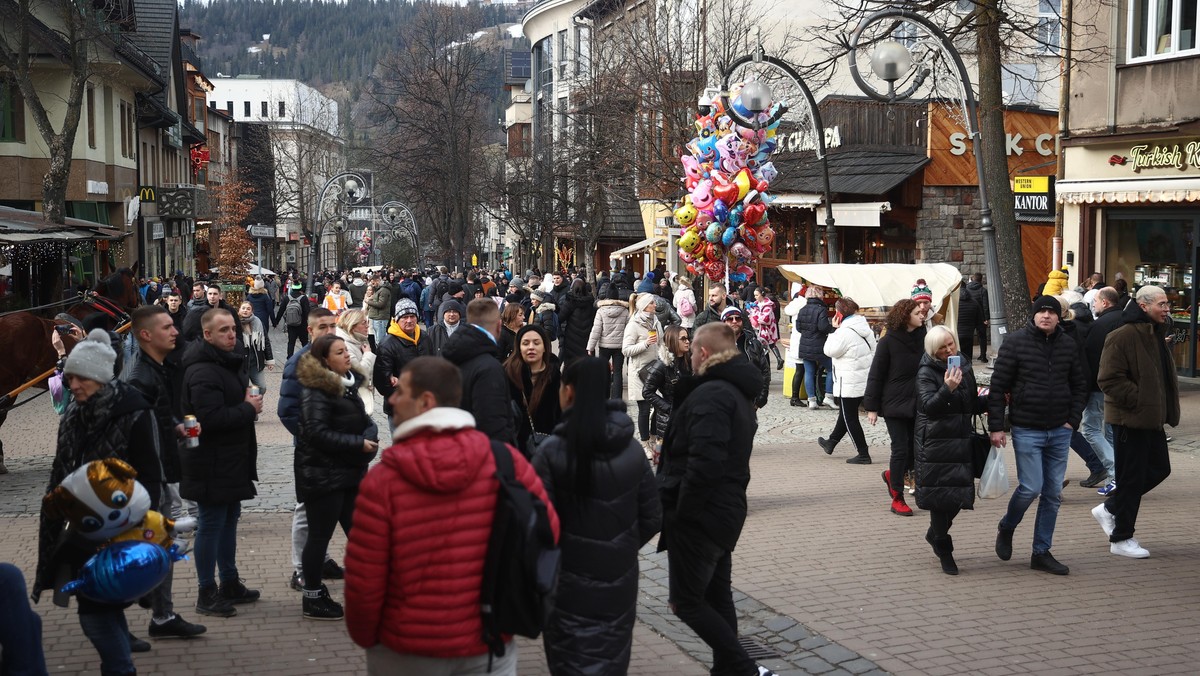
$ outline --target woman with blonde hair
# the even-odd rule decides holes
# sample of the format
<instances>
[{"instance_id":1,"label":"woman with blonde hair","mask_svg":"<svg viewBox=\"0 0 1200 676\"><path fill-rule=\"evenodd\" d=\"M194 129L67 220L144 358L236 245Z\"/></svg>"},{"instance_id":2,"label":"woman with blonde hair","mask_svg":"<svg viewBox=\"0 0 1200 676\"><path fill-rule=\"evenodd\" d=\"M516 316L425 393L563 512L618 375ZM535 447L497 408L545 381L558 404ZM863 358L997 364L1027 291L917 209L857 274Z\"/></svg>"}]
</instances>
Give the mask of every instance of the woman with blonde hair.
<instances>
[{"instance_id":1,"label":"woman with blonde hair","mask_svg":"<svg viewBox=\"0 0 1200 676\"><path fill-rule=\"evenodd\" d=\"M680 379L692 373L689 356L691 343L688 329L681 326L671 326L664 330L664 339L660 345L657 358L649 364L643 386L643 395L652 405L652 434L659 439L664 437L676 398L675 394L676 386ZM653 450L650 458L655 465L658 460L658 446L652 440Z\"/></svg>"},{"instance_id":2,"label":"woman with blonde hair","mask_svg":"<svg viewBox=\"0 0 1200 676\"><path fill-rule=\"evenodd\" d=\"M628 383L628 400L637 402L638 412L638 430L639 438L649 454L654 453L650 441L650 416L651 404L644 394L642 368L653 360L658 352L662 328L657 318L654 293L637 294L634 303L635 311L623 330L622 352L626 360Z\"/></svg>"},{"instance_id":3,"label":"woman with blonde hair","mask_svg":"<svg viewBox=\"0 0 1200 676\"><path fill-rule=\"evenodd\" d=\"M689 278L683 275L677 275L675 279L678 287L673 296L673 304L680 317L684 328L691 329L694 325L697 313L696 298Z\"/></svg>"},{"instance_id":4,"label":"woman with blonde hair","mask_svg":"<svg viewBox=\"0 0 1200 676\"><path fill-rule=\"evenodd\" d=\"M345 341L347 350L350 355L352 369L366 378L359 392L369 415L374 412L374 389L371 383L377 354L371 350L368 334L370 329L370 322L365 311L357 309L347 311L338 317L335 334Z\"/></svg>"}]
</instances>

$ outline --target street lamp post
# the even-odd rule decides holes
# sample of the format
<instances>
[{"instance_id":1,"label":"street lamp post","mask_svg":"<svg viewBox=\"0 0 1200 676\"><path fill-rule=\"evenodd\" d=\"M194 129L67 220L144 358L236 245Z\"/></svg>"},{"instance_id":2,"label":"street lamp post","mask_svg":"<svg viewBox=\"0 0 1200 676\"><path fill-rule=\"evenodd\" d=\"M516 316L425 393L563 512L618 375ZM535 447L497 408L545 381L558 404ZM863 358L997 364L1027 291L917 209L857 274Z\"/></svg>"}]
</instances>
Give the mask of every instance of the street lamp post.
<instances>
[{"instance_id":1,"label":"street lamp post","mask_svg":"<svg viewBox=\"0 0 1200 676\"><path fill-rule=\"evenodd\" d=\"M747 64L765 64L783 72L797 85L802 93L801 101L797 102L808 116L811 123L815 152L821 164L826 211L825 234L828 262L840 263L840 253L832 208L830 177L824 135L824 127L820 112L812 92L797 71L787 62L779 58L765 54L761 43L753 53L738 58L723 73L720 97L726 113L741 126L754 129L776 123L789 110L789 101L782 101L765 125L742 117L729 102L729 88L731 76L739 68ZM774 96L767 85L758 81L750 81L745 84L741 93L742 103L755 117L766 110Z\"/></svg>"},{"instance_id":2,"label":"street lamp post","mask_svg":"<svg viewBox=\"0 0 1200 676\"><path fill-rule=\"evenodd\" d=\"M315 230L312 237L308 269L307 293L311 295L314 289L319 244L326 228L329 224L346 217L348 208L358 204L367 198L367 189L368 183L360 174L346 171L332 176L324 185L319 193L315 223ZM336 202L336 208L332 214L327 216L324 213L324 207L330 192L334 187L338 191L333 196Z\"/></svg>"},{"instance_id":3,"label":"street lamp post","mask_svg":"<svg viewBox=\"0 0 1200 676\"><path fill-rule=\"evenodd\" d=\"M974 144L973 151L976 166L980 214L980 229L984 247L986 276L990 287L989 304L991 339L994 346L999 347L1007 331L997 246L985 182L977 107L969 75L961 56L945 33L923 16L902 8L890 7L871 13L859 23L849 41L849 64L851 76L862 91L873 99L888 103L909 98L915 94L934 71L935 61L939 55L951 62L958 87L963 116ZM867 82L859 70L856 58L864 32L870 25L889 20L893 28L902 23L908 24L924 34L912 36L916 51L894 40L878 41L870 58L872 72L888 86L885 94ZM919 67L908 86L900 91L896 91L896 83L904 79L914 66Z\"/></svg>"},{"instance_id":4,"label":"street lamp post","mask_svg":"<svg viewBox=\"0 0 1200 676\"><path fill-rule=\"evenodd\" d=\"M421 268L421 255L418 229L412 212L407 205L398 201L390 201L383 204L380 208L381 218L390 228L390 234L395 237L401 236L401 232L409 235L412 239L416 255L416 268Z\"/></svg>"}]
</instances>

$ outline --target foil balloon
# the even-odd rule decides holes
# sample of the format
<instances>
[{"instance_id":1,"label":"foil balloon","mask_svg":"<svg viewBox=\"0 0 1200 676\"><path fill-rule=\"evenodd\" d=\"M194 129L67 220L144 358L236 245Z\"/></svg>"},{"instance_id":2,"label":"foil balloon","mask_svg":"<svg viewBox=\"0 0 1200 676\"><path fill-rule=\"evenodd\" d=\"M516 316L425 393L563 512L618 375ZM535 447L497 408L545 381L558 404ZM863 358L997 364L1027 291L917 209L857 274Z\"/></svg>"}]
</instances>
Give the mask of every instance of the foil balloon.
<instances>
[{"instance_id":1,"label":"foil balloon","mask_svg":"<svg viewBox=\"0 0 1200 676\"><path fill-rule=\"evenodd\" d=\"M761 221L765 214L767 208L761 202L757 202L745 206L743 212L743 222L747 225L756 225Z\"/></svg>"},{"instance_id":2,"label":"foil balloon","mask_svg":"<svg viewBox=\"0 0 1200 676\"><path fill-rule=\"evenodd\" d=\"M699 210L694 224L699 227L703 227L715 220L713 212L711 209Z\"/></svg>"},{"instance_id":3,"label":"foil balloon","mask_svg":"<svg viewBox=\"0 0 1200 676\"><path fill-rule=\"evenodd\" d=\"M729 209L725 202L718 200L714 202L713 211L714 220L722 224L727 222L729 213Z\"/></svg>"},{"instance_id":4,"label":"foil balloon","mask_svg":"<svg viewBox=\"0 0 1200 676\"><path fill-rule=\"evenodd\" d=\"M739 190L735 184L729 182L725 177L718 173L714 177L714 182L713 193L715 197L727 206L731 206L737 201L737 197Z\"/></svg>"},{"instance_id":5,"label":"foil balloon","mask_svg":"<svg viewBox=\"0 0 1200 676\"><path fill-rule=\"evenodd\" d=\"M170 552L157 544L135 541L117 542L102 549L84 564L80 572L80 577L67 583L60 591L64 593L80 595L98 602L119 604L133 602L159 586L167 576L172 562L186 558L173 546Z\"/></svg>"},{"instance_id":6,"label":"foil balloon","mask_svg":"<svg viewBox=\"0 0 1200 676\"><path fill-rule=\"evenodd\" d=\"M726 227L722 234L721 241L722 245L727 248L735 242L738 235L738 229L734 226L731 225Z\"/></svg>"},{"instance_id":7,"label":"foil balloon","mask_svg":"<svg viewBox=\"0 0 1200 676\"><path fill-rule=\"evenodd\" d=\"M729 249L729 253L740 260L750 260L753 255L751 251L744 242L735 242Z\"/></svg>"},{"instance_id":8,"label":"foil balloon","mask_svg":"<svg viewBox=\"0 0 1200 676\"><path fill-rule=\"evenodd\" d=\"M771 161L762 165L759 172L759 178L768 182L773 182L779 173Z\"/></svg>"},{"instance_id":9,"label":"foil balloon","mask_svg":"<svg viewBox=\"0 0 1200 676\"><path fill-rule=\"evenodd\" d=\"M691 255L702 245L702 243L699 232L694 229L687 229L680 237L678 244L681 250Z\"/></svg>"},{"instance_id":10,"label":"foil balloon","mask_svg":"<svg viewBox=\"0 0 1200 676\"><path fill-rule=\"evenodd\" d=\"M711 180L707 179L703 179L697 183L691 194L691 201L693 206L697 209L705 209L711 206L714 199Z\"/></svg>"},{"instance_id":11,"label":"foil balloon","mask_svg":"<svg viewBox=\"0 0 1200 676\"><path fill-rule=\"evenodd\" d=\"M704 177L706 172L702 170L700 162L693 155L685 155L680 158L685 172L686 178L690 180L697 181Z\"/></svg>"},{"instance_id":12,"label":"foil balloon","mask_svg":"<svg viewBox=\"0 0 1200 676\"><path fill-rule=\"evenodd\" d=\"M719 223L714 222L709 225L705 233L705 239L711 243L716 243L720 241L724 227Z\"/></svg>"},{"instance_id":13,"label":"foil balloon","mask_svg":"<svg viewBox=\"0 0 1200 676\"><path fill-rule=\"evenodd\" d=\"M719 260L710 260L705 265L705 272L713 281L718 281L725 275L725 264Z\"/></svg>"},{"instance_id":14,"label":"foil balloon","mask_svg":"<svg viewBox=\"0 0 1200 676\"><path fill-rule=\"evenodd\" d=\"M690 195L684 198L683 204L674 211L674 216L679 225L685 227L689 226L696 220L697 210L691 201Z\"/></svg>"}]
</instances>

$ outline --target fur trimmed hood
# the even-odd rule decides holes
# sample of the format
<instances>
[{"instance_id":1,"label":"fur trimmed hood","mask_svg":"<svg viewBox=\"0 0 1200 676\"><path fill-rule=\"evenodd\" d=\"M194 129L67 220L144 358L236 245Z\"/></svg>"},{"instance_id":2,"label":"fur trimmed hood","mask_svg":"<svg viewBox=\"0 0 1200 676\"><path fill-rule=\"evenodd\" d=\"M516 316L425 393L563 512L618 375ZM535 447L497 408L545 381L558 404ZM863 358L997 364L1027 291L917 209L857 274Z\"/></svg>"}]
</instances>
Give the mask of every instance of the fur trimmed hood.
<instances>
[{"instance_id":1,"label":"fur trimmed hood","mask_svg":"<svg viewBox=\"0 0 1200 676\"><path fill-rule=\"evenodd\" d=\"M738 355L741 352L735 348L711 355L699 368L697 372L697 376L703 376L712 368L720 364L728 362Z\"/></svg>"},{"instance_id":2,"label":"fur trimmed hood","mask_svg":"<svg viewBox=\"0 0 1200 676\"><path fill-rule=\"evenodd\" d=\"M305 387L321 391L333 397L341 397L345 392L345 387L341 377L327 368L310 352L305 352L297 364L296 369L297 380ZM354 389L362 382L362 376L353 370L349 372L354 378Z\"/></svg>"}]
</instances>

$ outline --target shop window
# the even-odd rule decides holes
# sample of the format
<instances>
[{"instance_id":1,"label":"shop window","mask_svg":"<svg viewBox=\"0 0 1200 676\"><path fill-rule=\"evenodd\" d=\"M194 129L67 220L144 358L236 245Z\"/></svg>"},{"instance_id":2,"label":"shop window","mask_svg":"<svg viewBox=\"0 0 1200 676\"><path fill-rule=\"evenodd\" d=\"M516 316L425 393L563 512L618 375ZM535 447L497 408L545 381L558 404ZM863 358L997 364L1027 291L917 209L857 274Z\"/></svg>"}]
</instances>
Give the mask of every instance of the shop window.
<instances>
[{"instance_id":1,"label":"shop window","mask_svg":"<svg viewBox=\"0 0 1200 676\"><path fill-rule=\"evenodd\" d=\"M284 101L278 101L278 115L280 118L284 118L286 114L286 105Z\"/></svg>"},{"instance_id":2,"label":"shop window","mask_svg":"<svg viewBox=\"0 0 1200 676\"><path fill-rule=\"evenodd\" d=\"M265 118L269 117L269 111L268 102L263 101L260 103L261 113L261 117Z\"/></svg>"},{"instance_id":3,"label":"shop window","mask_svg":"<svg viewBox=\"0 0 1200 676\"><path fill-rule=\"evenodd\" d=\"M96 149L96 143L95 96L93 87L86 88L86 113L87 135L88 144L89 148Z\"/></svg>"},{"instance_id":4,"label":"shop window","mask_svg":"<svg viewBox=\"0 0 1200 676\"><path fill-rule=\"evenodd\" d=\"M243 117L249 119L251 116L251 102L247 101L243 103Z\"/></svg>"},{"instance_id":5,"label":"shop window","mask_svg":"<svg viewBox=\"0 0 1200 676\"><path fill-rule=\"evenodd\" d=\"M1127 54L1129 63L1176 56L1200 53L1196 42L1197 16L1200 0L1131 0L1128 9L1128 25Z\"/></svg>"}]
</instances>

